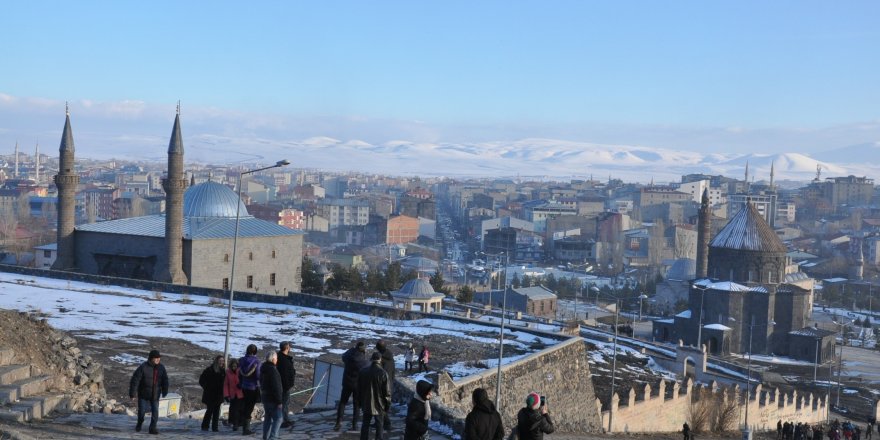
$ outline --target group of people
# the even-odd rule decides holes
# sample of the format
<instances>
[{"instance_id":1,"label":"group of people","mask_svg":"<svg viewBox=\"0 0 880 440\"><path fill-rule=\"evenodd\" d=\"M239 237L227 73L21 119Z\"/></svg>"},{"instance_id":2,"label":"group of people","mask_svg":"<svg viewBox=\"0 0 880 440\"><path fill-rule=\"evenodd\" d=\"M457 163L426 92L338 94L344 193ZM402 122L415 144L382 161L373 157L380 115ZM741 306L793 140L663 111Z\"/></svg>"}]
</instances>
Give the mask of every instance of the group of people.
<instances>
[{"instance_id":1,"label":"group of people","mask_svg":"<svg viewBox=\"0 0 880 440\"><path fill-rule=\"evenodd\" d=\"M849 421L840 422L836 419L827 425L823 424L810 425L806 423L783 422L781 419L777 423L777 440L823 440L823 436L827 436L828 440L860 440L863 432L861 428L856 424ZM869 420L866 425L864 433L866 440L870 440L874 429L874 420ZM880 432L880 426L877 431Z\"/></svg>"},{"instance_id":2,"label":"group of people","mask_svg":"<svg viewBox=\"0 0 880 440\"><path fill-rule=\"evenodd\" d=\"M416 360L418 364L418 372L429 371L428 365L430 357L430 353L427 346L423 345L417 356L415 350L415 349L410 342L405 355L404 369L408 372L413 370Z\"/></svg>"},{"instance_id":3,"label":"group of people","mask_svg":"<svg viewBox=\"0 0 880 440\"><path fill-rule=\"evenodd\" d=\"M345 406L351 398L353 405L353 418L351 428L355 432L358 428L358 420L362 418L361 439L368 439L371 422L375 421L377 439L382 439L385 430L390 429L390 422L389 413L391 402L391 389L395 375L394 353L383 340L378 340L375 345L375 350L368 360L366 356L366 345L364 341L359 341L342 355L342 359L344 366L341 395L337 408L337 414L334 430L340 430Z\"/></svg>"},{"instance_id":4,"label":"group of people","mask_svg":"<svg viewBox=\"0 0 880 440\"><path fill-rule=\"evenodd\" d=\"M247 347L244 358L230 360L228 368L223 356L216 356L211 364L200 374L199 383L203 390L202 401L207 407L201 424L201 430L219 432L220 406L225 402L229 403L229 422L233 431L240 429L243 435L253 434L251 427L252 413L257 402L261 400L265 413L262 429L262 439L267 440L277 439L281 428L293 426L288 410L290 393L294 385L296 372L290 350L290 342L280 342L278 351L268 351L262 363L258 357L258 347L252 344ZM138 399L138 412L135 430L141 432L147 410L151 411L150 434L158 434L157 424L159 398L167 396L169 383L167 374L158 350L152 350L148 356L148 360L140 365L133 374L130 382L129 397Z\"/></svg>"}]
</instances>

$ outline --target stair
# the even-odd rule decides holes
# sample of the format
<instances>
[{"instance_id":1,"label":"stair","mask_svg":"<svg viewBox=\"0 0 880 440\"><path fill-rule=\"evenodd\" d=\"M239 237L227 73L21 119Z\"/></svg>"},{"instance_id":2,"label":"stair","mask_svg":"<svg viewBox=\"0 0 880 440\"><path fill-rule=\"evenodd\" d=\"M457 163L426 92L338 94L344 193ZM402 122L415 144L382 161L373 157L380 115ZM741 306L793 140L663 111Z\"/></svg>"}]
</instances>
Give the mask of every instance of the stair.
<instances>
[{"instance_id":1,"label":"stair","mask_svg":"<svg viewBox=\"0 0 880 440\"><path fill-rule=\"evenodd\" d=\"M57 409L67 408L68 400L63 394L50 392L50 387L52 380L51 376L41 375L34 375L30 365L13 364L14 351L6 349L0 349L0 421L13 422L25 422L42 418Z\"/></svg>"}]
</instances>

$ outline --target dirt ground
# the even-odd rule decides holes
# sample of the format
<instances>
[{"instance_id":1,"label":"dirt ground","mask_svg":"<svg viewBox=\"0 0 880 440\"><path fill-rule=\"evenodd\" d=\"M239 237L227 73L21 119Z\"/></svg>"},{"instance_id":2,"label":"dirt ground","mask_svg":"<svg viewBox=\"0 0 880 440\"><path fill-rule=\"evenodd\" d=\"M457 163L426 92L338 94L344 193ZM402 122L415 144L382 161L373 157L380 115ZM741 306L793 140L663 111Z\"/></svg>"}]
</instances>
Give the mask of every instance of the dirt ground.
<instances>
[{"instance_id":1,"label":"dirt ground","mask_svg":"<svg viewBox=\"0 0 880 440\"><path fill-rule=\"evenodd\" d=\"M222 354L213 352L183 340L166 338L148 339L147 345L115 340L100 340L92 339L82 332L72 332L81 350L103 364L105 373L105 386L108 398L128 403L128 388L131 375L137 367L135 361L142 362L151 348L159 349L162 355L161 360L169 373L170 391L182 395L181 412L201 409L201 389L198 384L198 378L202 371L212 363L214 356ZM497 352L496 346L479 343L468 339L435 335L431 335L421 341L385 340L396 356L403 354L409 342L419 349L424 343L431 351L430 368L437 369L462 360L492 358ZM314 359L294 354L294 362L297 373L294 391L311 387L314 368ZM294 395L291 405L291 411L299 411L306 403L310 393ZM319 357L323 361L341 363L340 355L329 354ZM333 348L346 349L352 345L347 341L333 341ZM141 357L122 364L118 356L127 354ZM276 344L265 344L260 351L261 355L270 349L277 350ZM517 350L506 347L505 356L520 354ZM243 348L233 348L232 355L239 358L242 354ZM368 354L372 352L375 341L366 341L368 345Z\"/></svg>"}]
</instances>

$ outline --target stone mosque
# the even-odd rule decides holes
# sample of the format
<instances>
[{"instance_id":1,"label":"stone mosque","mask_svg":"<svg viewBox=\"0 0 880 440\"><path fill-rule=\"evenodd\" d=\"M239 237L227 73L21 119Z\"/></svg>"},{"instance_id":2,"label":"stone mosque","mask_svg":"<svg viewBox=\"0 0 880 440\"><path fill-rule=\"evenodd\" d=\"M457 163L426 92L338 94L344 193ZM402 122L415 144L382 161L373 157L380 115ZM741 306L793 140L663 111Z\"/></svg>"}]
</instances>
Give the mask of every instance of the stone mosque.
<instances>
[{"instance_id":1,"label":"stone mosque","mask_svg":"<svg viewBox=\"0 0 880 440\"><path fill-rule=\"evenodd\" d=\"M52 269L83 273L155 281L226 290L230 288L233 243L237 235L234 290L276 295L300 291L303 233L251 216L237 194L225 185L210 181L188 187L183 162L184 152L178 107L168 148L168 174L162 183L166 194L165 213L75 226L75 196L79 178L74 169L74 143L68 110L60 145L59 173L55 177L58 194L57 258Z\"/></svg>"},{"instance_id":2,"label":"stone mosque","mask_svg":"<svg viewBox=\"0 0 880 440\"><path fill-rule=\"evenodd\" d=\"M671 319L657 320L653 322L653 335L656 340L676 342L680 340L686 345L705 346L711 354L747 353L751 342L752 353L768 353L805 357L816 352L806 353L800 337L813 328L807 326L812 313L813 291L813 279L798 270L786 255L787 248L751 202L747 199L745 209L740 209L710 242L709 223L710 216L708 194L704 192L699 216L696 270L696 279L691 282L688 295L688 308ZM817 346L814 338L806 342L808 347Z\"/></svg>"}]
</instances>

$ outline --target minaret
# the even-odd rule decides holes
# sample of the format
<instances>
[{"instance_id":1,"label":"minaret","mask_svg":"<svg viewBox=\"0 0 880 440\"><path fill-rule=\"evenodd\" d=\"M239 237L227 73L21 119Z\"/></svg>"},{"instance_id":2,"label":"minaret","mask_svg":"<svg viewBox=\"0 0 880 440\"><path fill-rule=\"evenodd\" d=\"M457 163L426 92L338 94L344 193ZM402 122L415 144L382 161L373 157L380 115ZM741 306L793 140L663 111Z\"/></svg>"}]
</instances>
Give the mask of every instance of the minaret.
<instances>
[{"instance_id":1,"label":"minaret","mask_svg":"<svg viewBox=\"0 0 880 440\"><path fill-rule=\"evenodd\" d=\"M14 171L14 177L17 178L19 177L19 146L17 141L16 140L15 149L15 153L14 164L15 162Z\"/></svg>"},{"instance_id":2,"label":"minaret","mask_svg":"<svg viewBox=\"0 0 880 440\"><path fill-rule=\"evenodd\" d=\"M40 171L39 150L39 145L37 142L35 149L35 156L34 160L35 164L35 182L38 186L39 185L40 181Z\"/></svg>"},{"instance_id":3,"label":"minaret","mask_svg":"<svg viewBox=\"0 0 880 440\"><path fill-rule=\"evenodd\" d=\"M852 262L850 266L850 278L856 281L860 281L863 279L864 267L864 255L862 249L862 239L853 237L851 238L854 248Z\"/></svg>"},{"instance_id":4,"label":"minaret","mask_svg":"<svg viewBox=\"0 0 880 440\"><path fill-rule=\"evenodd\" d=\"M696 266L695 276L699 279L706 278L708 270L708 250L710 237L710 226L711 216L709 202L708 188L703 191L698 219L698 228Z\"/></svg>"},{"instance_id":5,"label":"minaret","mask_svg":"<svg viewBox=\"0 0 880 440\"><path fill-rule=\"evenodd\" d=\"M750 194L750 190L749 171L749 162L747 161L745 168L745 184L746 194Z\"/></svg>"},{"instance_id":6,"label":"minaret","mask_svg":"<svg viewBox=\"0 0 880 440\"><path fill-rule=\"evenodd\" d=\"M183 269L182 257L183 249L183 197L186 186L186 180L183 162L184 151L180 126L180 107L179 102L168 149L168 167L167 176L162 182L166 195L165 229L166 257L167 266L160 263L157 280L177 284L189 284Z\"/></svg>"},{"instance_id":7,"label":"minaret","mask_svg":"<svg viewBox=\"0 0 880 440\"><path fill-rule=\"evenodd\" d=\"M773 191L775 190L775 185L774 181L775 175L775 161L773 161L772 163L771 161L770 180L770 190Z\"/></svg>"},{"instance_id":8,"label":"minaret","mask_svg":"<svg viewBox=\"0 0 880 440\"><path fill-rule=\"evenodd\" d=\"M75 197L77 186L79 182L79 176L75 173L74 150L74 143L69 115L69 109L66 104L66 118L59 149L60 154L59 165L59 173L53 177L58 191L57 216L57 258L51 269L58 270L70 270L76 268L75 243L74 229L75 225Z\"/></svg>"}]
</instances>

